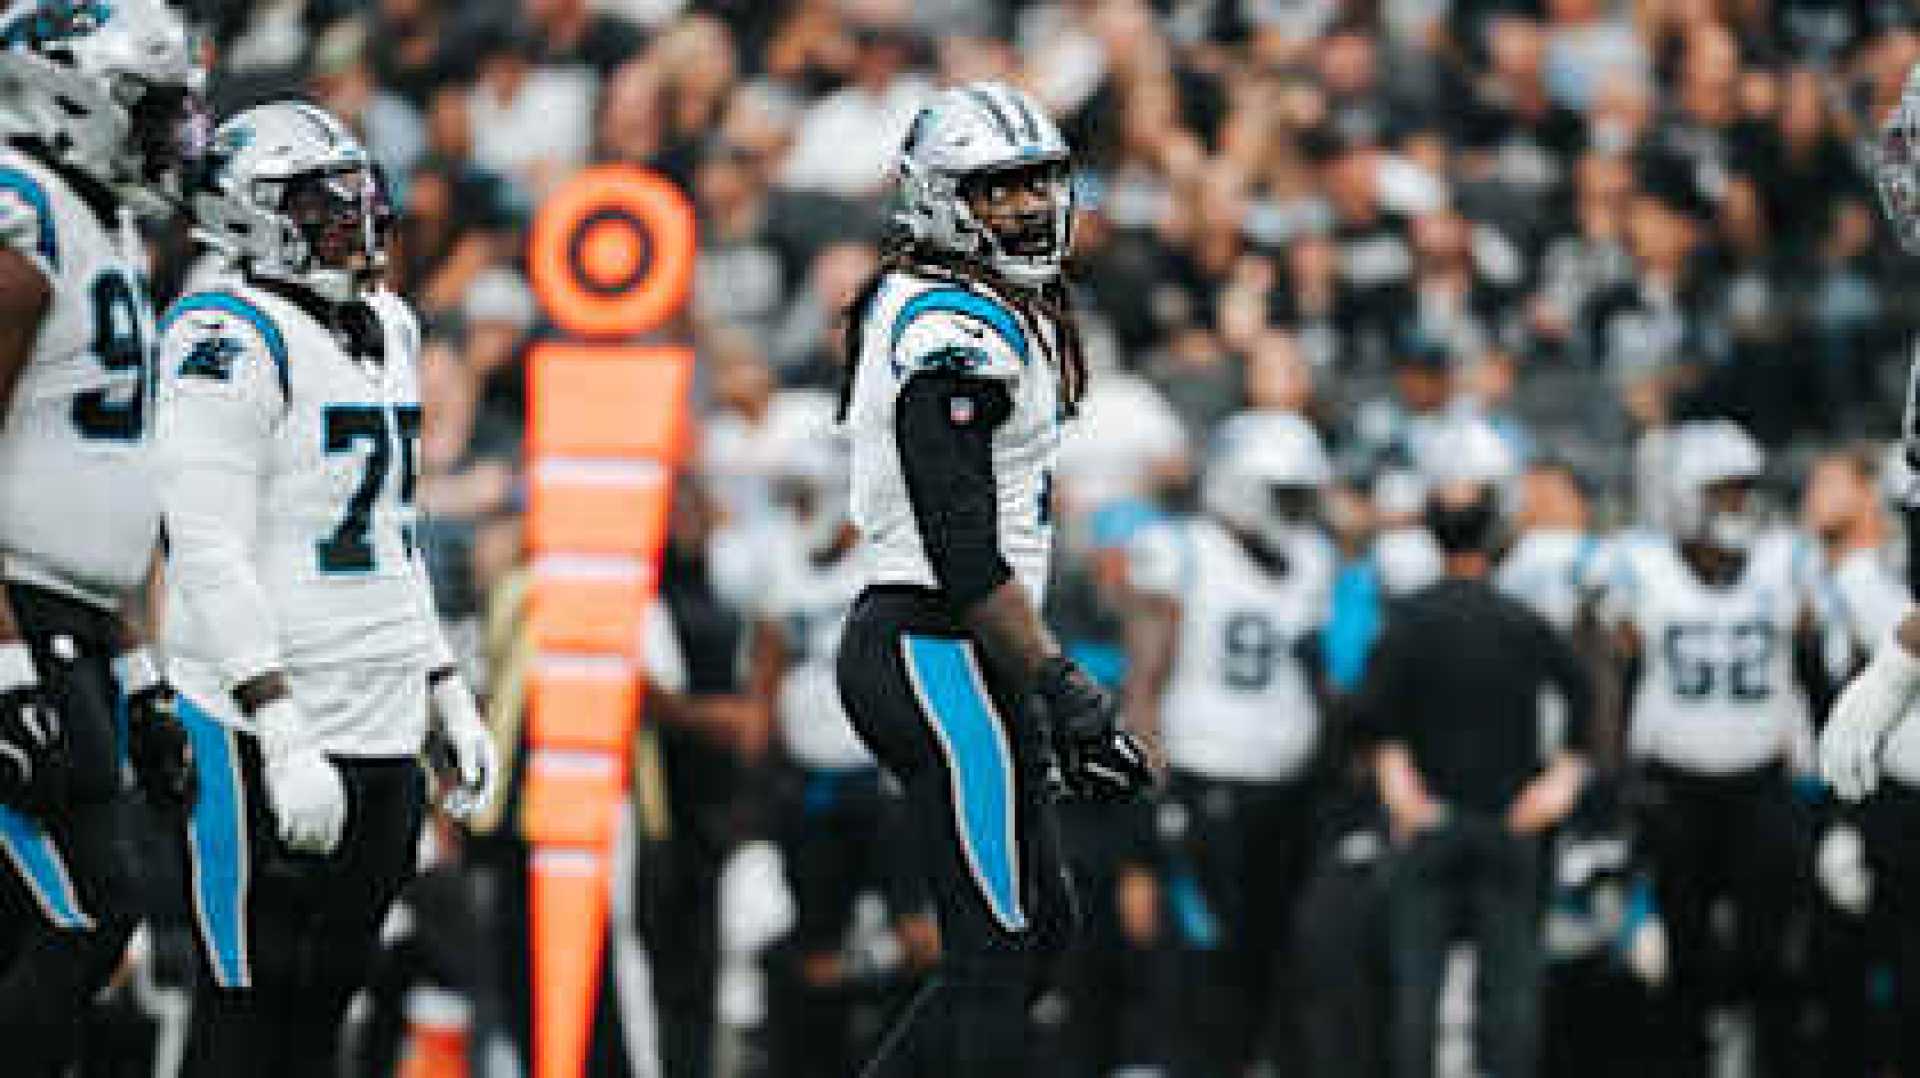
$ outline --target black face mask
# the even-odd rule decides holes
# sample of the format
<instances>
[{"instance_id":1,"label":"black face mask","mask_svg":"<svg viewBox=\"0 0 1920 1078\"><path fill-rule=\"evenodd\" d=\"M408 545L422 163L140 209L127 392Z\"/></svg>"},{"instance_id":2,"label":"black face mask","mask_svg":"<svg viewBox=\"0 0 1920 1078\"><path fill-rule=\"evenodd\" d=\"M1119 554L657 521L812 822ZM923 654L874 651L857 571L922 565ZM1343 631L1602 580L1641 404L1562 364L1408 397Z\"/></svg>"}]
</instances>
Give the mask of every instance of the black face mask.
<instances>
[{"instance_id":1,"label":"black face mask","mask_svg":"<svg viewBox=\"0 0 1920 1078\"><path fill-rule=\"evenodd\" d=\"M1446 504L1436 499L1430 499L1425 509L1425 524L1442 551L1447 554L1490 552L1496 535L1498 512L1493 491L1484 489L1474 501L1464 504Z\"/></svg>"},{"instance_id":2,"label":"black face mask","mask_svg":"<svg viewBox=\"0 0 1920 1078\"><path fill-rule=\"evenodd\" d=\"M129 107L131 126L130 138L139 151L143 165L143 182L158 186L170 175L190 179L199 174L209 135L210 121L201 100L184 86L151 86L138 89L139 96Z\"/></svg>"},{"instance_id":3,"label":"black face mask","mask_svg":"<svg viewBox=\"0 0 1920 1078\"><path fill-rule=\"evenodd\" d=\"M395 218L383 183L376 170L363 168L296 176L288 184L282 208L305 237L316 263L331 269L351 269L357 265L370 276L377 272Z\"/></svg>"},{"instance_id":4,"label":"black face mask","mask_svg":"<svg viewBox=\"0 0 1920 1078\"><path fill-rule=\"evenodd\" d=\"M1000 216L994 221L981 223L993 231L996 242L1004 253L1019 257L1044 256L1057 247L1056 211L1051 194L1053 187L1065 180L1065 166L1057 161L1027 167L1001 170L968 177L961 186L960 194L970 202L977 197L994 204L1011 197L1015 189L1029 189L1049 194L1046 207Z\"/></svg>"}]
</instances>

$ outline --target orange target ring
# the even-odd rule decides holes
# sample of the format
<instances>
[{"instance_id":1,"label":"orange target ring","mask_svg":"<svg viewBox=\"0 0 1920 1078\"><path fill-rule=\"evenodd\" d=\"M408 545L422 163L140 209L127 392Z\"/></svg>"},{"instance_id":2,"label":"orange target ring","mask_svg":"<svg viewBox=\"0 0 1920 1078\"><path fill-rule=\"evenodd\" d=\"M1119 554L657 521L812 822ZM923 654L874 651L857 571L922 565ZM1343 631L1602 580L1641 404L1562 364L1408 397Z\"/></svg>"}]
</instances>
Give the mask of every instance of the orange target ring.
<instances>
[{"instance_id":1,"label":"orange target ring","mask_svg":"<svg viewBox=\"0 0 1920 1078\"><path fill-rule=\"evenodd\" d=\"M528 263L531 284L546 313L564 331L588 338L632 338L659 328L681 310L691 286L696 248L694 211L679 187L655 172L629 165L604 165L585 170L547 198L534 219L529 241Z\"/></svg>"}]
</instances>

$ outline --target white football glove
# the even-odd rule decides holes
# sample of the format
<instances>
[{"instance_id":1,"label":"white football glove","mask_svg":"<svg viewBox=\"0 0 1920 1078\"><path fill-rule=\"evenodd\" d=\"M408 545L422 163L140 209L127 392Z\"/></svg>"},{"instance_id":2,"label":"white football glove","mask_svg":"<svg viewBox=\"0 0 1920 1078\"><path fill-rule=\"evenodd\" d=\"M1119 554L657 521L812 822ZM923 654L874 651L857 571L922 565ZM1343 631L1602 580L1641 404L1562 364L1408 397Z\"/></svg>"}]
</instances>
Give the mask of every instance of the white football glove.
<instances>
[{"instance_id":1,"label":"white football glove","mask_svg":"<svg viewBox=\"0 0 1920 1078\"><path fill-rule=\"evenodd\" d=\"M1873 888L1873 875L1867 861L1864 841L1857 829L1841 822L1829 828L1818 843L1815 861L1816 877L1822 889L1835 907L1848 914L1857 917L1865 915L1871 907Z\"/></svg>"},{"instance_id":2,"label":"white football glove","mask_svg":"<svg viewBox=\"0 0 1920 1078\"><path fill-rule=\"evenodd\" d=\"M459 674L448 673L434 679L431 688L432 729L451 764L452 779L442 799L442 807L456 819L468 819L486 809L494 799L498 770L496 752L491 733L480 716L472 694Z\"/></svg>"},{"instance_id":3,"label":"white football glove","mask_svg":"<svg viewBox=\"0 0 1920 1078\"><path fill-rule=\"evenodd\" d=\"M263 753L269 800L281 841L293 851L328 855L339 846L347 816L347 795L339 771L307 736L303 719L291 700L283 696L259 708L253 716Z\"/></svg>"},{"instance_id":4,"label":"white football glove","mask_svg":"<svg viewBox=\"0 0 1920 1078\"><path fill-rule=\"evenodd\" d=\"M1855 802L1875 790L1878 779L1878 757L1887 732L1900 722L1920 691L1920 660L1908 652L1891 634L1880 646L1867 666L1850 682L1835 703L1819 742L1821 774L1840 798Z\"/></svg>"}]
</instances>

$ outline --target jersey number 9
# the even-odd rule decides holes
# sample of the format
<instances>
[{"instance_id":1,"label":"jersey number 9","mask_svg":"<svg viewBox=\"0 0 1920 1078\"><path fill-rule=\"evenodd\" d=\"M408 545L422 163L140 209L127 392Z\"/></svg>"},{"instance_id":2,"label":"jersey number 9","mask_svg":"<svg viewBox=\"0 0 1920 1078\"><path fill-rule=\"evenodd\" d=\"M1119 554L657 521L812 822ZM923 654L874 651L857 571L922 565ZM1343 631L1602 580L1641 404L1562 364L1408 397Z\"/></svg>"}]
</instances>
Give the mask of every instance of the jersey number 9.
<instances>
[{"instance_id":1,"label":"jersey number 9","mask_svg":"<svg viewBox=\"0 0 1920 1078\"><path fill-rule=\"evenodd\" d=\"M121 398L110 384L82 391L72 400L71 419L83 438L92 441L135 442L143 436L150 366L140 294L137 285L117 270L108 270L96 276L89 290L94 322L93 355L110 378L133 374L132 392Z\"/></svg>"}]
</instances>

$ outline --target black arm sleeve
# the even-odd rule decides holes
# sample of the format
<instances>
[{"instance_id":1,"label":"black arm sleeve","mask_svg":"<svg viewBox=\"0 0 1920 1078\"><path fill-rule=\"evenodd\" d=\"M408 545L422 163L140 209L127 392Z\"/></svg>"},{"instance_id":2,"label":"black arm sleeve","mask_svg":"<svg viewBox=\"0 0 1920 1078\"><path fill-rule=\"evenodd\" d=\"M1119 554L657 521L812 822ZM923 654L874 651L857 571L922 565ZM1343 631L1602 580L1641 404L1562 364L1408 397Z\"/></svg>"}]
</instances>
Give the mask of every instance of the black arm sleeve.
<instances>
[{"instance_id":1,"label":"black arm sleeve","mask_svg":"<svg viewBox=\"0 0 1920 1078\"><path fill-rule=\"evenodd\" d=\"M1389 618L1370 658L1351 711L1353 736L1358 742L1371 743L1407 740L1407 701L1406 676L1409 659L1408 625L1405 616Z\"/></svg>"},{"instance_id":2,"label":"black arm sleeve","mask_svg":"<svg viewBox=\"0 0 1920 1078\"><path fill-rule=\"evenodd\" d=\"M1816 730L1824 728L1825 720L1838 693L1838 688L1826 665L1824 651L1824 641L1816 625L1810 622L1796 628L1792 636L1793 662L1795 677L1806 697Z\"/></svg>"},{"instance_id":3,"label":"black arm sleeve","mask_svg":"<svg viewBox=\"0 0 1920 1078\"><path fill-rule=\"evenodd\" d=\"M922 371L911 376L896 400L895 431L897 452L918 530L934 575L956 609L964 610L1013 577L998 545L997 486L992 463L993 430L1011 413L1011 396L1001 382L944 371Z\"/></svg>"}]
</instances>

